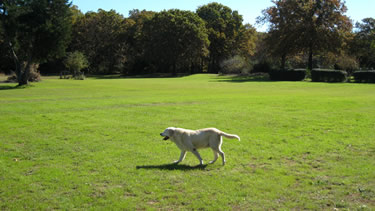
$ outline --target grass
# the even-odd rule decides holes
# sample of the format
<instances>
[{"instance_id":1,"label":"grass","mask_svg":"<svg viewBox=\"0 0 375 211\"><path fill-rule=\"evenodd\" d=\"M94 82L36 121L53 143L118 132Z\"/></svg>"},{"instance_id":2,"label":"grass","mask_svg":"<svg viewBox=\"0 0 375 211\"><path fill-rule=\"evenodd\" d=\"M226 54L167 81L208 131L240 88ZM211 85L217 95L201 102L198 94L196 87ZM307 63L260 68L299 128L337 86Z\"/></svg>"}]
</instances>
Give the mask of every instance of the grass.
<instances>
[{"instance_id":1,"label":"grass","mask_svg":"<svg viewBox=\"0 0 375 211\"><path fill-rule=\"evenodd\" d=\"M370 84L291 82L273 82L240 79L211 75L194 75L180 78L156 78L106 79L90 78L85 81L46 79L27 88L13 89L14 84L0 84L0 210L43 209L165 209L254 210L275 209L375 209L375 86ZM179 155L179 149L169 141L163 141L159 134L168 126L196 129L208 127L216 127L226 132L238 134L242 141L224 139L223 149L227 157L227 164L222 166L220 160L214 164L197 167L198 161L190 152L180 165L170 165ZM211 150L199 150L206 164L213 156Z\"/></svg>"}]
</instances>

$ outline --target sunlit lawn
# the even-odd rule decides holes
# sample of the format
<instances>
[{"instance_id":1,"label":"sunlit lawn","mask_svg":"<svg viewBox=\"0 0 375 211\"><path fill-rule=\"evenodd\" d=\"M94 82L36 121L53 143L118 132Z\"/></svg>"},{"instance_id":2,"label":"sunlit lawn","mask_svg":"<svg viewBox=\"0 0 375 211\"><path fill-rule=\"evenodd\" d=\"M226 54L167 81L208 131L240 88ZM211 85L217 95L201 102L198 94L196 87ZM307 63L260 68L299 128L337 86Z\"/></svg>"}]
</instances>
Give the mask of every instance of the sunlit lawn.
<instances>
[{"instance_id":1,"label":"sunlit lawn","mask_svg":"<svg viewBox=\"0 0 375 211\"><path fill-rule=\"evenodd\" d=\"M118 79L89 78L83 81L53 79L47 78L26 88L13 88L16 84L0 84L0 210L59 209L67 210L78 209L197 209L221 210L236 209L315 209L375 209L375 84L288 82L271 82L246 78L236 78L211 75L194 75L180 78ZM190 153L179 166L168 165L179 156L179 149L170 141L163 141L159 133L169 126L193 129L215 127L229 133L238 134L242 141L224 139L223 149L227 157L227 164L223 167L220 162L195 168L199 161ZM211 150L199 150L206 164L213 156Z\"/></svg>"}]
</instances>

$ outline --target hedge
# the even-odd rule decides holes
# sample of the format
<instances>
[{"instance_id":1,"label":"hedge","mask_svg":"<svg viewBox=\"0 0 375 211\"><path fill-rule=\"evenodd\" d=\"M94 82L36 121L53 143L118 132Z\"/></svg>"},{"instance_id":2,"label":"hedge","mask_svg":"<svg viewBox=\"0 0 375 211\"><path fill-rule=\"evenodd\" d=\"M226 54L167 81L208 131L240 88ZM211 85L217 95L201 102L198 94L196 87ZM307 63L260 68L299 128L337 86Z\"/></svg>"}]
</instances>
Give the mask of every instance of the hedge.
<instances>
[{"instance_id":1,"label":"hedge","mask_svg":"<svg viewBox=\"0 0 375 211\"><path fill-rule=\"evenodd\" d=\"M347 74L345 71L339 70L320 69L313 69L311 72L311 77L313 82L345 82L347 79Z\"/></svg>"},{"instance_id":2,"label":"hedge","mask_svg":"<svg viewBox=\"0 0 375 211\"><path fill-rule=\"evenodd\" d=\"M293 69L291 70L273 70L269 72L270 76L270 79L274 81L301 81L305 79L306 75L306 70L304 69Z\"/></svg>"},{"instance_id":3,"label":"hedge","mask_svg":"<svg viewBox=\"0 0 375 211\"><path fill-rule=\"evenodd\" d=\"M358 71L353 73L354 78L356 82L373 83L375 83L375 71L373 70L367 70L365 71Z\"/></svg>"}]
</instances>

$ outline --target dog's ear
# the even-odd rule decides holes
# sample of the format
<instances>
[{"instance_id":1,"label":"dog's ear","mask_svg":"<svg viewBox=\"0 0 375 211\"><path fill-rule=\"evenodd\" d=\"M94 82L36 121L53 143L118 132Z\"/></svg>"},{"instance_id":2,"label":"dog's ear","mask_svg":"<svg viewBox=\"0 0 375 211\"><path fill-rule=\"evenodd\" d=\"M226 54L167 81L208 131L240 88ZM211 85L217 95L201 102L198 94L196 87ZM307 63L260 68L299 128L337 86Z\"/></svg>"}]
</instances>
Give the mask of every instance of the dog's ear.
<instances>
[{"instance_id":1,"label":"dog's ear","mask_svg":"<svg viewBox=\"0 0 375 211\"><path fill-rule=\"evenodd\" d=\"M168 132L170 137L173 136L174 132L174 128L170 128Z\"/></svg>"}]
</instances>

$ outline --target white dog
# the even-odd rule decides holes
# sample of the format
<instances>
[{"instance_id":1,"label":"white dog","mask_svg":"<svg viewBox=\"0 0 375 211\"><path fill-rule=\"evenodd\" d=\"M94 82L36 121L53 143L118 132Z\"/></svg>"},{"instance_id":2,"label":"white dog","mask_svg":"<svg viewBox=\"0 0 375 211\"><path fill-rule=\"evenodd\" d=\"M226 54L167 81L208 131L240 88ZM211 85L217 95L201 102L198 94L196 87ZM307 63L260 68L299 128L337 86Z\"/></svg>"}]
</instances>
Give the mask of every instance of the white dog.
<instances>
[{"instance_id":1,"label":"white dog","mask_svg":"<svg viewBox=\"0 0 375 211\"><path fill-rule=\"evenodd\" d=\"M192 152L199 160L201 165L203 165L203 161L200 155L197 150L197 149L210 147L213 151L214 155L214 159L210 163L214 163L218 158L219 154L222 158L222 162L225 166L225 157L224 153L221 149L222 141L222 136L232 139L238 139L240 142L240 137L236 135L230 134L225 133L215 128L211 128L196 130L191 130L179 128L169 127L163 131L165 132L159 134L165 138L162 140L168 140L169 138L180 148L181 152L179 160L175 161L176 164L184 160L187 151Z\"/></svg>"}]
</instances>

